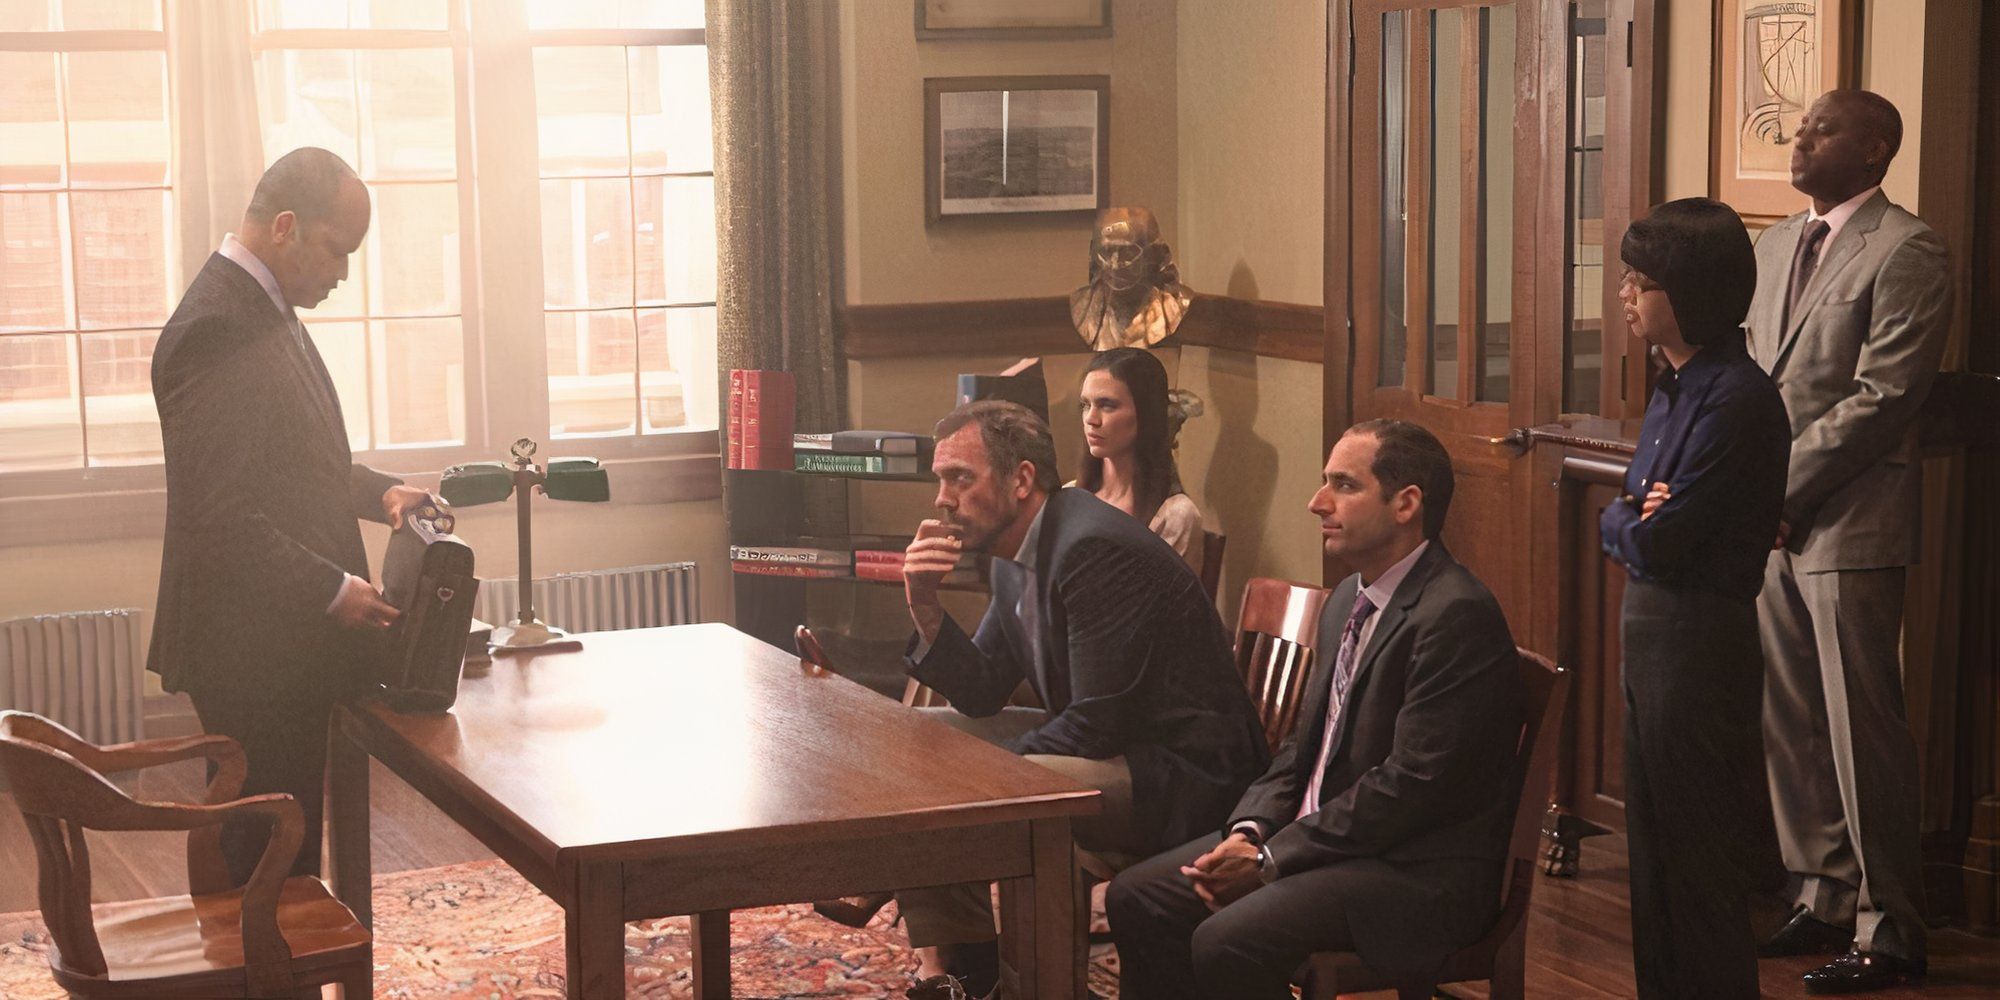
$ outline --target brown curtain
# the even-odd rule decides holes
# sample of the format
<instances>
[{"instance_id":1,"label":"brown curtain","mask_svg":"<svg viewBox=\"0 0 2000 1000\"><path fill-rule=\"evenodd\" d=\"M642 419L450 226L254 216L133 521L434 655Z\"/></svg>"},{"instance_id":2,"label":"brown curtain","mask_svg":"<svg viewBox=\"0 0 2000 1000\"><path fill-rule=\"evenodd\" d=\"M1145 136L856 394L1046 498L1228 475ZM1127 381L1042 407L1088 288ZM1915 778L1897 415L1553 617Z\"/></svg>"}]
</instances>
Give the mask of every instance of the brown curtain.
<instances>
[{"instance_id":1,"label":"brown curtain","mask_svg":"<svg viewBox=\"0 0 2000 1000\"><path fill-rule=\"evenodd\" d=\"M716 155L716 195L718 227L717 352L725 407L727 371L733 368L783 369L797 378L797 426L800 431L834 431L843 420L843 368L835 339L831 258L835 229L838 109L835 69L837 26L835 5L821 0L706 0L706 23Z\"/></svg>"}]
</instances>

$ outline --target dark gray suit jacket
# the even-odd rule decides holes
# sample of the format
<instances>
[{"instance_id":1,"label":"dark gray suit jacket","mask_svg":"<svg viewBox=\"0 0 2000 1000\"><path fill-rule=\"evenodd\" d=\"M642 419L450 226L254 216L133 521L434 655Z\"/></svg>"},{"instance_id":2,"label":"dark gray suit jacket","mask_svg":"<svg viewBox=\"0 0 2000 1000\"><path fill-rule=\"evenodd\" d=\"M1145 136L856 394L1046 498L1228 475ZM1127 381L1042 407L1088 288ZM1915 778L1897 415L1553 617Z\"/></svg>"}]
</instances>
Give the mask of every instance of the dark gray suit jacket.
<instances>
[{"instance_id":1,"label":"dark gray suit jacket","mask_svg":"<svg viewBox=\"0 0 2000 1000\"><path fill-rule=\"evenodd\" d=\"M1789 545L1802 572L1893 567L1916 563L1920 549L1921 472L1915 419L1941 364L1953 308L1946 248L1930 227L1877 192L1854 213L1827 245L1789 323L1782 322L1791 266L1807 217L1803 212L1774 225L1757 239L1758 285L1746 322L1752 356L1775 380L1788 412L1793 436L1784 511L1792 527Z\"/></svg>"},{"instance_id":2,"label":"dark gray suit jacket","mask_svg":"<svg viewBox=\"0 0 2000 1000\"><path fill-rule=\"evenodd\" d=\"M1316 658L1297 730L1236 807L1229 825L1252 819L1271 832L1266 842L1281 877L1362 858L1385 862L1388 870L1362 879L1349 905L1358 952L1380 971L1427 971L1484 930L1498 910L1498 871L1506 857L1518 793L1511 783L1511 770L1524 718L1525 698L1513 641L1500 607L1485 586L1433 539L1383 609L1351 683L1343 720L1323 778L1319 811L1295 822L1323 741L1336 653L1361 580L1353 575L1335 588L1322 613Z\"/></svg>"},{"instance_id":3,"label":"dark gray suit jacket","mask_svg":"<svg viewBox=\"0 0 2000 1000\"><path fill-rule=\"evenodd\" d=\"M1024 676L1051 714L1047 722L1009 744L1015 752L1103 759L1124 755L1132 773L1135 828L1150 837L1144 851L1151 854L1214 829L1269 757L1259 721L1234 667L1229 638L1199 580L1177 553L1139 521L1080 488L1064 488L1049 496L1037 542L1037 571L1030 585L1015 563L994 560L991 603L974 636L968 637L948 615L924 660L908 664L912 677L944 694L960 712L977 718L999 712ZM1020 612L1031 601L1039 635L1030 635Z\"/></svg>"},{"instance_id":4,"label":"dark gray suit jacket","mask_svg":"<svg viewBox=\"0 0 2000 1000\"><path fill-rule=\"evenodd\" d=\"M347 573L369 577L357 517L384 522L381 495L398 480L352 463L339 403L326 370L309 338L302 347L284 317L251 274L216 253L197 275L162 332L153 357L152 378L164 445L168 503L160 586L148 664L167 690L283 703L339 697L361 683L361 658L371 655L370 638L336 624L326 611Z\"/></svg>"}]
</instances>

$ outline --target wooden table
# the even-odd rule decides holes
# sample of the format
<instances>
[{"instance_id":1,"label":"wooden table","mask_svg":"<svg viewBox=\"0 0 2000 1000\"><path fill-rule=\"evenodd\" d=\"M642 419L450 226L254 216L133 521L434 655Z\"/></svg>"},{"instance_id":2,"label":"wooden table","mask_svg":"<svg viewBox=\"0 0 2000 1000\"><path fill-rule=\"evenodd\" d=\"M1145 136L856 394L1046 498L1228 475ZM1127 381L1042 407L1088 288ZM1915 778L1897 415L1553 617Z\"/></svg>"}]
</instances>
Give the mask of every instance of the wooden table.
<instances>
[{"instance_id":1,"label":"wooden table","mask_svg":"<svg viewBox=\"0 0 2000 1000\"><path fill-rule=\"evenodd\" d=\"M1021 996L1057 1000L1085 996L1079 947L1084 890L1072 856L1071 819L1097 810L1096 792L920 715L843 678L805 676L795 657L717 623L584 635L580 651L497 656L488 674L463 681L455 709L442 715L400 714L371 699L342 709L335 717L329 813L333 890L366 924L371 922L367 757L380 760L564 908L569 998L624 996L624 922L670 915L693 915L695 996L728 997L728 911L904 887L988 880L1001 882L1002 955L1020 974Z\"/></svg>"}]
</instances>

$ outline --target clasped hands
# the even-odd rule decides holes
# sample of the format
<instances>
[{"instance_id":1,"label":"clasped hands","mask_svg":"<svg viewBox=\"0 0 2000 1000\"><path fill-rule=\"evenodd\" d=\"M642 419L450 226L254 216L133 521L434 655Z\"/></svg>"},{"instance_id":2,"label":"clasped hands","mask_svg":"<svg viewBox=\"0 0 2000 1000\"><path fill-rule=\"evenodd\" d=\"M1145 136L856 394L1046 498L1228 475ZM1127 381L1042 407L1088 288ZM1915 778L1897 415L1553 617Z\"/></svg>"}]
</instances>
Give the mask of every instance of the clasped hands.
<instances>
[{"instance_id":1,"label":"clasped hands","mask_svg":"<svg viewBox=\"0 0 2000 1000\"><path fill-rule=\"evenodd\" d=\"M385 600L377 587L365 579L349 574L344 578L328 612L342 627L360 630L380 630L389 628L400 616L400 611ZM392 530L400 528L407 514L435 501L426 489L399 484L387 489L381 498L382 508Z\"/></svg>"},{"instance_id":2,"label":"clasped hands","mask_svg":"<svg viewBox=\"0 0 2000 1000\"><path fill-rule=\"evenodd\" d=\"M1179 869L1189 880L1195 893L1211 912L1218 911L1263 885L1257 846L1245 833L1237 832L1230 835L1213 848Z\"/></svg>"},{"instance_id":3,"label":"clasped hands","mask_svg":"<svg viewBox=\"0 0 2000 1000\"><path fill-rule=\"evenodd\" d=\"M1672 497L1670 484L1655 481L1650 488L1642 504L1641 511L1641 520L1646 520L1655 514L1661 505ZM1773 550L1783 548L1788 542L1792 528L1789 520L1781 519L1776 537L1772 546Z\"/></svg>"}]
</instances>

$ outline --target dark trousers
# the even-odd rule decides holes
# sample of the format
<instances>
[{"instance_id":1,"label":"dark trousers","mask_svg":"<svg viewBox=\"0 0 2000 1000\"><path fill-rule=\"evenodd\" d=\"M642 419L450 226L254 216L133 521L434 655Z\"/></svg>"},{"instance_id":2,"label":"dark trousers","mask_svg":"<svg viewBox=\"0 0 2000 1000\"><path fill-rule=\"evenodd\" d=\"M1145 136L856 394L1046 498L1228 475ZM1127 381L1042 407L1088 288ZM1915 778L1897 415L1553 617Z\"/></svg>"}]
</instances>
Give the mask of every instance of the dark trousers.
<instances>
[{"instance_id":1,"label":"dark trousers","mask_svg":"<svg viewBox=\"0 0 2000 1000\"><path fill-rule=\"evenodd\" d=\"M329 723L333 702L317 700L294 704L277 704L247 699L242 695L189 692L204 732L231 737L241 744L246 757L247 773L241 796L286 792L297 800L304 814L304 834L290 874L319 876L321 869L321 850ZM257 820L226 823L221 839L222 852L234 884L245 884L264 852L270 831L267 823Z\"/></svg>"},{"instance_id":2,"label":"dark trousers","mask_svg":"<svg viewBox=\"0 0 2000 1000\"><path fill-rule=\"evenodd\" d=\"M1634 961L1639 997L1654 1000L1756 998L1758 994L1756 943L1749 918L1753 876L1776 863L1776 845L1763 778L1761 723L1763 672L1754 602L1701 592L1677 590L1635 580L1627 585L1623 607L1626 803Z\"/></svg>"},{"instance_id":3,"label":"dark trousers","mask_svg":"<svg viewBox=\"0 0 2000 1000\"><path fill-rule=\"evenodd\" d=\"M1312 952L1352 949L1345 886L1379 861L1364 860L1319 868L1284 877L1211 914L1178 869L1220 843L1221 835L1213 834L1168 851L1120 873L1107 890L1107 914L1120 957L1121 995L1126 1000L1289 1000L1292 975Z\"/></svg>"}]
</instances>

